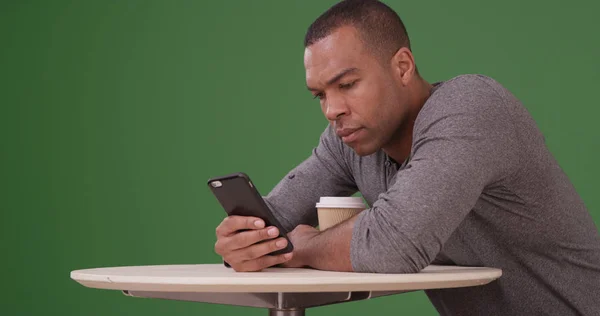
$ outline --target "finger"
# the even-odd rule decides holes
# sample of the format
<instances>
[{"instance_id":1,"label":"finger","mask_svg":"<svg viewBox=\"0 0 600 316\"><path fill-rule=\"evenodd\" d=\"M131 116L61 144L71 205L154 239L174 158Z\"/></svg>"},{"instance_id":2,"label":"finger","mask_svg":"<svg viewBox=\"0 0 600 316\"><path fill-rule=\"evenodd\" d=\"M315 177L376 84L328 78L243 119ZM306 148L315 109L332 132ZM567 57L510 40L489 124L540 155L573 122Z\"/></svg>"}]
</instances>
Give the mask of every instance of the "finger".
<instances>
[{"instance_id":1,"label":"finger","mask_svg":"<svg viewBox=\"0 0 600 316\"><path fill-rule=\"evenodd\" d=\"M217 237L224 236L229 236L233 234L239 230L250 229L260 229L265 227L265 224L263 220L257 217L245 216L240 216L232 215L227 217L218 225L216 229L216 233Z\"/></svg>"},{"instance_id":2,"label":"finger","mask_svg":"<svg viewBox=\"0 0 600 316\"><path fill-rule=\"evenodd\" d=\"M275 227L271 226L263 229L253 230L236 233L230 236L222 237L218 237L215 246L215 252L220 255L224 256L232 252L248 247L261 241L276 238L279 234L279 230ZM244 260L242 255L239 260Z\"/></svg>"},{"instance_id":3,"label":"finger","mask_svg":"<svg viewBox=\"0 0 600 316\"><path fill-rule=\"evenodd\" d=\"M261 241L276 238L279 234L279 230L275 227L271 226L266 228L257 230L247 231L241 232L233 235L224 240L224 247L231 250L235 250L245 248L250 246Z\"/></svg>"},{"instance_id":4,"label":"finger","mask_svg":"<svg viewBox=\"0 0 600 316\"><path fill-rule=\"evenodd\" d=\"M283 238L279 238L261 243L252 245L243 249L232 252L232 256L234 260L238 262L251 260L260 258L273 252L282 249L286 247L288 243L286 239L282 237Z\"/></svg>"},{"instance_id":5,"label":"finger","mask_svg":"<svg viewBox=\"0 0 600 316\"><path fill-rule=\"evenodd\" d=\"M214 246L214 250L218 255L224 256L231 252L242 249L259 242L277 237L279 234L279 230L275 227L271 226L263 229L252 230L235 233L229 236L217 236L217 240Z\"/></svg>"},{"instance_id":6,"label":"finger","mask_svg":"<svg viewBox=\"0 0 600 316\"><path fill-rule=\"evenodd\" d=\"M290 253L275 255L268 255L252 260L243 262L243 263L238 265L234 270L242 272L259 271L276 265L284 263L292 259L294 253Z\"/></svg>"}]
</instances>

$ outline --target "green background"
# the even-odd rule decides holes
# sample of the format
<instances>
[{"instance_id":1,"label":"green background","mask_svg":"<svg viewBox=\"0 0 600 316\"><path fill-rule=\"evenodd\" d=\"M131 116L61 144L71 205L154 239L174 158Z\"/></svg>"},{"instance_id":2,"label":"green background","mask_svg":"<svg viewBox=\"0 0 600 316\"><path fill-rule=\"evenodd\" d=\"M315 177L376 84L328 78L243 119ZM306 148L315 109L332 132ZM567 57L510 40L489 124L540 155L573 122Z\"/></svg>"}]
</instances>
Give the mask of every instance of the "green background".
<instances>
[{"instance_id":1,"label":"green background","mask_svg":"<svg viewBox=\"0 0 600 316\"><path fill-rule=\"evenodd\" d=\"M308 156L327 122L305 87L303 63L303 35L310 22L336 1L199 1L0 1L0 144L2 289L0 315L174 315L232 314L266 315L261 309L183 302L128 298L118 292L84 288L68 278L71 269L131 265L217 263L221 259L213 253L215 227L225 215L205 185L209 177L237 171L247 171L263 194L268 192L288 171ZM597 193L600 168L597 163L600 152L597 91L600 84L598 1L388 1L406 23L420 71L430 83L465 73L481 73L494 77L525 103L545 135L549 147L582 196L596 222L600 224L600 199ZM341 312L349 316L375 312L381 315L437 315L422 291L397 296L310 309L311 316Z\"/></svg>"}]
</instances>

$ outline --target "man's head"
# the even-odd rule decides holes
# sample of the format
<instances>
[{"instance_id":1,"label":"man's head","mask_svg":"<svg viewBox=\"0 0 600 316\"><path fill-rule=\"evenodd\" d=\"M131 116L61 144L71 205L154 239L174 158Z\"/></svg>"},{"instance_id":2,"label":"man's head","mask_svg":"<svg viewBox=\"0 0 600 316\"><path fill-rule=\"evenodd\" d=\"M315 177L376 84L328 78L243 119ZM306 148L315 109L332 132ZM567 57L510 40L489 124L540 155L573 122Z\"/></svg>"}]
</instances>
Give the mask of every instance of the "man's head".
<instances>
[{"instance_id":1,"label":"man's head","mask_svg":"<svg viewBox=\"0 0 600 316\"><path fill-rule=\"evenodd\" d=\"M410 121L419 100L417 95L422 82L418 74L410 48L410 42L403 23L395 12L383 3L372 0L346 0L337 4L324 13L309 27L305 39L305 57L306 79L309 90L320 99L322 110L329 121L335 125L338 135L360 155L367 155L398 142Z\"/></svg>"}]
</instances>

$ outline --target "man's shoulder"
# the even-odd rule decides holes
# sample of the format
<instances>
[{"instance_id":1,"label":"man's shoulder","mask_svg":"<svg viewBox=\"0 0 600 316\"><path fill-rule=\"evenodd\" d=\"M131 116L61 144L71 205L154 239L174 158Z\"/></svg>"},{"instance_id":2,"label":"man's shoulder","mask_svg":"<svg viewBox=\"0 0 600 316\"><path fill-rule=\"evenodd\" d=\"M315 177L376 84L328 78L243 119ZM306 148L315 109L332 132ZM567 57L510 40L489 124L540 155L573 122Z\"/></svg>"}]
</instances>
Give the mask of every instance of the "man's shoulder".
<instances>
[{"instance_id":1,"label":"man's shoulder","mask_svg":"<svg viewBox=\"0 0 600 316\"><path fill-rule=\"evenodd\" d=\"M506 123L503 126L508 126L510 118L507 111L507 104L509 92L497 81L491 77L479 74L463 74L444 81L434 83L434 90L422 108L415 123L416 132L429 129L432 125L443 127L442 129L447 132L446 128L457 129L470 129L487 124L491 121Z\"/></svg>"},{"instance_id":2,"label":"man's shoulder","mask_svg":"<svg viewBox=\"0 0 600 316\"><path fill-rule=\"evenodd\" d=\"M445 95L464 94L473 91L478 92L481 94L490 93L492 94L497 93L504 88L498 81L491 77L481 74L461 74L463 75L458 75L445 81L437 82L435 92L439 95Z\"/></svg>"},{"instance_id":3,"label":"man's shoulder","mask_svg":"<svg viewBox=\"0 0 600 316\"><path fill-rule=\"evenodd\" d=\"M495 107L497 109L504 101L507 91L500 83L491 77L479 74L463 74L444 81L433 83L434 87L432 93L423 108L423 114L432 115L444 115L450 112L477 111L488 111Z\"/></svg>"}]
</instances>

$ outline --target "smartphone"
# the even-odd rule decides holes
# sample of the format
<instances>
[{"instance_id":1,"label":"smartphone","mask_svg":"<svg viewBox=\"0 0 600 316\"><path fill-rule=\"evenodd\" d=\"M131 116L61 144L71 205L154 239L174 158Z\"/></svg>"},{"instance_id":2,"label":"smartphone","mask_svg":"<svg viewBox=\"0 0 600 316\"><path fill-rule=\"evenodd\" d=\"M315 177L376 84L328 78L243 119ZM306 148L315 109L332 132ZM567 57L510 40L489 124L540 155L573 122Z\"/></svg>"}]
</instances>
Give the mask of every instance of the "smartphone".
<instances>
[{"instance_id":1,"label":"smartphone","mask_svg":"<svg viewBox=\"0 0 600 316\"><path fill-rule=\"evenodd\" d=\"M247 175L241 172L231 174L212 178L208 180L208 186L228 215L251 216L261 218L265 223L265 227L274 226L278 228L279 232L279 237L284 237L288 242L286 247L269 254L274 255L286 253L293 251L293 246L291 242L287 237L287 233L282 226L277 220L255 186Z\"/></svg>"}]
</instances>

